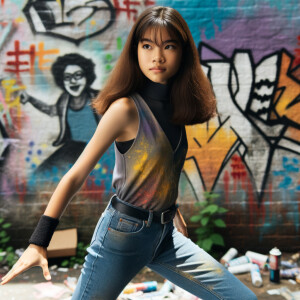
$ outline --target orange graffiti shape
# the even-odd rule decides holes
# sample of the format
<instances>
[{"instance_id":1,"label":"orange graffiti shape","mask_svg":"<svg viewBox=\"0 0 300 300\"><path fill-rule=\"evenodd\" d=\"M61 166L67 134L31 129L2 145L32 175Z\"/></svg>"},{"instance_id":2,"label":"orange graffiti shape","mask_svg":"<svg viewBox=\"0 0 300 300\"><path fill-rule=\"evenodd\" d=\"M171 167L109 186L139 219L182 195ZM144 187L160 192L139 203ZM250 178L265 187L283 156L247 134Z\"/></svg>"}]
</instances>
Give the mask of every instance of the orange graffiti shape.
<instances>
[{"instance_id":1,"label":"orange graffiti shape","mask_svg":"<svg viewBox=\"0 0 300 300\"><path fill-rule=\"evenodd\" d=\"M50 55L59 54L59 49L53 49L45 50L44 47L44 42L40 42L38 45L38 52L37 50L36 55L38 58L38 66L40 70L49 70L50 68L50 66L43 66L47 63L51 63L52 61L53 60L43 58L46 55Z\"/></svg>"},{"instance_id":2,"label":"orange graffiti shape","mask_svg":"<svg viewBox=\"0 0 300 300\"><path fill-rule=\"evenodd\" d=\"M290 67L292 63L291 58L284 52L282 52L281 60L280 73L278 81L278 85L274 99L275 103L275 110L279 117L285 117L289 120L298 125L300 125L300 113L299 115L300 107L300 103L299 99L300 95L300 86L298 82L289 74Z\"/></svg>"},{"instance_id":3,"label":"orange graffiti shape","mask_svg":"<svg viewBox=\"0 0 300 300\"><path fill-rule=\"evenodd\" d=\"M189 146L184 167L184 171L190 176L194 176L194 171L195 169L191 162L190 158L194 158L193 159L201 173L202 180L203 180L207 191L211 190L226 158L232 148L237 141L237 137L227 123L228 121L220 126L216 118L207 123L186 127L188 142Z\"/></svg>"}]
</instances>

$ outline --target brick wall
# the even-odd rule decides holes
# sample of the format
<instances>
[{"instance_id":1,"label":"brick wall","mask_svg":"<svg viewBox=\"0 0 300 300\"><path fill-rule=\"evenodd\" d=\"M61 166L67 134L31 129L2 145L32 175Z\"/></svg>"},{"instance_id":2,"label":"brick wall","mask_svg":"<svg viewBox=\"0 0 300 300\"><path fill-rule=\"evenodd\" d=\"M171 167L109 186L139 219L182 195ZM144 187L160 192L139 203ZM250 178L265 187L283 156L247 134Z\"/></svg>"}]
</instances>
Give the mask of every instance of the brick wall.
<instances>
[{"instance_id":1,"label":"brick wall","mask_svg":"<svg viewBox=\"0 0 300 300\"><path fill-rule=\"evenodd\" d=\"M121 52L132 24L139 13L147 7L156 4L175 7L181 13L188 23L197 47L203 68L211 82L218 101L218 117L205 124L186 127L189 147L179 186L179 201L193 240L195 225L188 221L194 210L194 202L203 201L203 191L212 191L219 194L218 203L230 210L225 217L227 228L222 231L228 248L233 246L241 250L267 251L274 246L287 251L292 251L299 248L300 208L300 148L299 63L300 59L298 2L274 0L256 1L245 0L217 1L135 1L126 5L126 1L100 1L95 4L99 8L105 6L106 10L96 10L88 17L92 11L84 1L74 10L79 1L54 1L13 1L1 0L0 5L0 67L0 185L1 189L0 208L1 215L14 223L10 231L14 245L25 246L30 235L62 174L70 167L87 141L58 144L57 139L64 129L54 109L56 102L78 94L87 102L100 90ZM80 239L88 243L98 218L114 191L110 185L114 163L114 151L112 145L96 166L79 193L67 208L59 228L78 227ZM68 66L71 74L85 67L88 74L95 73L95 80L84 78L88 82L82 84L78 75L78 87L68 89L55 81L51 68L59 58L63 72ZM82 137L91 135L76 120L76 113L69 116L68 120ZM89 128L94 128L96 123L91 114Z\"/></svg>"}]
</instances>

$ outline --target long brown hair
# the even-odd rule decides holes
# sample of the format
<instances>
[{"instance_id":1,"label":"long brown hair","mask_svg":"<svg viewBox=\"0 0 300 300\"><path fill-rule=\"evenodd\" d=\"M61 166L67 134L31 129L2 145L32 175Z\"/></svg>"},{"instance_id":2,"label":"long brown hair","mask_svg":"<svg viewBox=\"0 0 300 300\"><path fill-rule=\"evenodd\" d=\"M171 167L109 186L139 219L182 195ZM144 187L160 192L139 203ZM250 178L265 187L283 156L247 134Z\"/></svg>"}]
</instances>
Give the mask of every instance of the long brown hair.
<instances>
[{"instance_id":1,"label":"long brown hair","mask_svg":"<svg viewBox=\"0 0 300 300\"><path fill-rule=\"evenodd\" d=\"M129 95L142 87L145 81L145 77L139 67L137 55L137 47L146 30L150 27L156 30L165 27L171 35L177 37L182 45L182 58L181 65L176 75L172 78L171 99L173 110L172 123L188 125L206 122L215 114L216 108L216 99L210 82L203 71L201 67L197 49L187 24L177 10L169 7L155 6L147 9L141 14L133 26L130 32L121 54L116 64L110 74L102 90L92 104L92 105L99 114L104 114L112 102L122 97Z\"/></svg>"}]
</instances>

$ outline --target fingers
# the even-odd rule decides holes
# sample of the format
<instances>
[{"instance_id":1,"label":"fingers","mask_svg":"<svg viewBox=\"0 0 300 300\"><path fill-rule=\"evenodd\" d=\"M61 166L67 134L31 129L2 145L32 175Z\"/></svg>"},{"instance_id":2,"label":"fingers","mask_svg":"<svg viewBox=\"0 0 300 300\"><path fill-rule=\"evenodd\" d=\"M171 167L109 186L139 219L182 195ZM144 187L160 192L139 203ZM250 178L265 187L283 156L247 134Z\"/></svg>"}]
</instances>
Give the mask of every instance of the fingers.
<instances>
[{"instance_id":1,"label":"fingers","mask_svg":"<svg viewBox=\"0 0 300 300\"><path fill-rule=\"evenodd\" d=\"M10 281L10 280L14 278L21 273L29 268L30 267L26 264L22 263L16 263L8 273L2 278L1 285L3 285Z\"/></svg>"},{"instance_id":2,"label":"fingers","mask_svg":"<svg viewBox=\"0 0 300 300\"><path fill-rule=\"evenodd\" d=\"M47 280L51 280L51 276L48 268L48 263L47 259L46 259L42 261L41 265L43 272L44 278Z\"/></svg>"},{"instance_id":3,"label":"fingers","mask_svg":"<svg viewBox=\"0 0 300 300\"><path fill-rule=\"evenodd\" d=\"M30 265L22 262L18 263L16 263L8 273L2 278L1 285L3 285L7 283L14 278L31 267ZM44 259L40 265L43 271L44 278L47 280L51 280L51 276L48 267L48 263L47 259Z\"/></svg>"}]
</instances>

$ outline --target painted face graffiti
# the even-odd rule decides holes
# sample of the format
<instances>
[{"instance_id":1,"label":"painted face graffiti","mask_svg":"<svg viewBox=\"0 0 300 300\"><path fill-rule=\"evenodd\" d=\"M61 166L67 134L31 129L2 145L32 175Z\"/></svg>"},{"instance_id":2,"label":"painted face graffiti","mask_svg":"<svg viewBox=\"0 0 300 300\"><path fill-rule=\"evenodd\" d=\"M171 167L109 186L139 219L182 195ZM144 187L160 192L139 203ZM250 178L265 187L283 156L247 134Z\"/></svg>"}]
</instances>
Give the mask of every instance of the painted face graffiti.
<instances>
[{"instance_id":1,"label":"painted face graffiti","mask_svg":"<svg viewBox=\"0 0 300 300\"><path fill-rule=\"evenodd\" d=\"M76 97L80 96L84 89L86 88L87 80L83 70L80 66L76 65L69 65L65 68L64 72L63 77L64 86L67 92L71 95L75 97Z\"/></svg>"}]
</instances>

